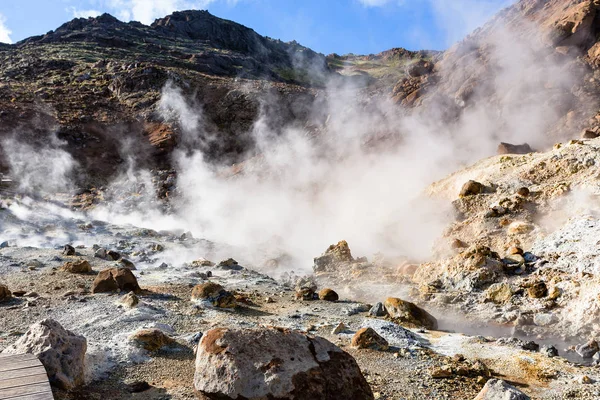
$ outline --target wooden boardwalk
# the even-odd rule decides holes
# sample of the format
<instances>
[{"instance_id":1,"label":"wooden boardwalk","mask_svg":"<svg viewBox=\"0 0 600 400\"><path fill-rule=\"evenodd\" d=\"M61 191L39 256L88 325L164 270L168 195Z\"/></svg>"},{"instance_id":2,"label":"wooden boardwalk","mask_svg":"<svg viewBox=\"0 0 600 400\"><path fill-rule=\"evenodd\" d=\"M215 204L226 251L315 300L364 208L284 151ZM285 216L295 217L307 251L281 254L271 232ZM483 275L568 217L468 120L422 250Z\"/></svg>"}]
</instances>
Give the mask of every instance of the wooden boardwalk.
<instances>
[{"instance_id":1,"label":"wooden boardwalk","mask_svg":"<svg viewBox=\"0 0 600 400\"><path fill-rule=\"evenodd\" d=\"M14 355L4 355L0 354L0 400L54 400L53 396L46 372L43 366L36 356L30 354Z\"/></svg>"}]
</instances>

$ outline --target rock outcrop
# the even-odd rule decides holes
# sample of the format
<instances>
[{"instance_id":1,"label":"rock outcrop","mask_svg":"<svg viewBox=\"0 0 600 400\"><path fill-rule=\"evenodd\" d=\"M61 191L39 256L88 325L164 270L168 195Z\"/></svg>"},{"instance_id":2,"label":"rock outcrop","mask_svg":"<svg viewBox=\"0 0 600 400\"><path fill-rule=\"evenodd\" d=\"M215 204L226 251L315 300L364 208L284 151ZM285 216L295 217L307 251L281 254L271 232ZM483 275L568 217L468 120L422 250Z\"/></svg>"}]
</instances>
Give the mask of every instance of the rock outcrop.
<instances>
[{"instance_id":1,"label":"rock outcrop","mask_svg":"<svg viewBox=\"0 0 600 400\"><path fill-rule=\"evenodd\" d=\"M358 400L373 399L373 395L355 360L349 355L323 338L307 336L297 332L284 329L269 328L265 329L214 329L207 332L200 341L197 352L194 382L195 388L205 396L211 399L240 399L255 400L271 398L276 399L312 400L317 399L342 400L353 399Z\"/></svg>"},{"instance_id":2,"label":"rock outcrop","mask_svg":"<svg viewBox=\"0 0 600 400\"><path fill-rule=\"evenodd\" d=\"M4 350L1 354L17 354L28 353L36 355L45 367L51 384L66 390L70 390L84 384L85 360L85 355L87 348L87 340L83 337L65 329L56 321L51 319L46 319L32 325L25 334L15 343Z\"/></svg>"}]
</instances>

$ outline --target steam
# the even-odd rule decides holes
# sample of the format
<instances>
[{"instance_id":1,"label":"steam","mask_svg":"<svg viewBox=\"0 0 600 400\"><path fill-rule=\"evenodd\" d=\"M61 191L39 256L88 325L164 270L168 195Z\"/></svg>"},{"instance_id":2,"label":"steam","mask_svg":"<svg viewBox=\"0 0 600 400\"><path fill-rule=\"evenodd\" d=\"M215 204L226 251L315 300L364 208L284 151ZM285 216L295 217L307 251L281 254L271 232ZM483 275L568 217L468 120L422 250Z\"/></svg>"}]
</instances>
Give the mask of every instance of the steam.
<instances>
[{"instance_id":1,"label":"steam","mask_svg":"<svg viewBox=\"0 0 600 400\"><path fill-rule=\"evenodd\" d=\"M17 180L20 191L32 194L57 193L66 191L73 187L73 173L77 164L69 153L62 149L62 142L54 135L49 135L49 144L34 146L20 141L15 138L7 139L2 142L2 149L10 166L11 173Z\"/></svg>"},{"instance_id":2,"label":"steam","mask_svg":"<svg viewBox=\"0 0 600 400\"><path fill-rule=\"evenodd\" d=\"M151 192L152 182L150 173L139 168L133 159L128 161L127 168L115 183L108 197L114 202L110 207L95 210L95 217L162 230L173 229L192 232L194 236L233 246L242 263L259 266L269 259L285 260L282 269L309 269L313 258L329 245L343 239L349 242L355 255L370 255L379 252L391 257L401 256L420 261L428 259L435 243L453 217L452 204L428 198L422 193L430 183L474 161L494 154L499 142L529 143L542 150L557 139L548 132L571 110L585 109L570 90L584 75L572 56L558 56L529 25L502 27L494 23L483 28L490 39L479 44L473 36L449 51L437 66L438 86L430 86L421 107L414 111L400 109L386 96L368 96L368 90L346 82L338 77L329 81L314 103L305 124L283 124L274 112L277 99L264 95L262 110L250 133L256 146L250 158L233 168L216 165L205 159L204 152L218 138L208 133L201 105L171 81L165 86L157 110L164 121L177 125L181 132L179 147L174 154L174 165L178 172L177 184L178 196L172 200L172 211L166 214ZM11 140L4 145L13 170L25 187L56 191L62 188L46 186L65 183L73 167L73 160L56 145L37 151L26 145Z\"/></svg>"}]
</instances>

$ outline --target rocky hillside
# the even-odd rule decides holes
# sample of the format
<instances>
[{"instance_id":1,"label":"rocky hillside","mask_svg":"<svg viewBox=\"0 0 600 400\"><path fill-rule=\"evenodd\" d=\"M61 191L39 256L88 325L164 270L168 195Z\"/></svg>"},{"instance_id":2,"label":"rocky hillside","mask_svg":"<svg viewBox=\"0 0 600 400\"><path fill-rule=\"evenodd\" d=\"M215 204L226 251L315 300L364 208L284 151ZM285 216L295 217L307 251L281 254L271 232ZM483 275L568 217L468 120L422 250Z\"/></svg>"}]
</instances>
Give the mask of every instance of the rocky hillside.
<instances>
[{"instance_id":1,"label":"rocky hillside","mask_svg":"<svg viewBox=\"0 0 600 400\"><path fill-rule=\"evenodd\" d=\"M145 161L152 166L169 165L168 154L180 138L179 126L160 118L156 112L162 89L168 80L183 89L188 97L203 107L205 115L202 128L203 134L216 138L206 143L206 154L213 158L233 160L250 147L250 138L246 134L258 116L262 96L272 96L282 124L307 120L302 104L310 102L314 95L313 87L319 87L330 73L324 57L296 43L287 43L263 37L241 25L215 17L205 11L175 12L148 27L136 22L124 23L107 14L95 18L75 19L44 35L29 38L14 45L0 47L0 114L2 121L0 136L4 138L16 136L22 141L33 143L47 143L49 134L57 133L58 138L67 141L67 149L81 166L82 178L91 177L105 183L126 159L133 143L138 154L146 154ZM8 165L0 159L2 169L5 173ZM130 144L127 150L123 150L125 140Z\"/></svg>"}]
</instances>

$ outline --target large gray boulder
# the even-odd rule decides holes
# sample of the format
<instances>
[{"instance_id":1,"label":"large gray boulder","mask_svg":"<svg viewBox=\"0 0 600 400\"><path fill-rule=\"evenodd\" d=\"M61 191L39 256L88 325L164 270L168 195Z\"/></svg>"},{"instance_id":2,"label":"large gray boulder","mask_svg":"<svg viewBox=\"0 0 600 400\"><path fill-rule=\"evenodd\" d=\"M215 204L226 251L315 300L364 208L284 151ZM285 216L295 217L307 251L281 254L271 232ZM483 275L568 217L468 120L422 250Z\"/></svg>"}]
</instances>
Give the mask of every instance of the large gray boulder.
<instances>
[{"instance_id":1,"label":"large gray boulder","mask_svg":"<svg viewBox=\"0 0 600 400\"><path fill-rule=\"evenodd\" d=\"M194 382L195 388L202 394L210 399L244 399L248 400L275 399L313 400L318 399L341 400L352 399L356 400L373 399L373 395L354 358L322 337L311 337L301 333L285 329L273 328L261 329L214 329L207 332L202 338L198 346Z\"/></svg>"},{"instance_id":2,"label":"large gray boulder","mask_svg":"<svg viewBox=\"0 0 600 400\"><path fill-rule=\"evenodd\" d=\"M64 329L57 321L50 319L45 319L30 326L29 330L15 343L4 350L2 354L20 354L27 353L36 355L45 368L51 384L66 390L70 390L84 383L84 375L85 355L87 348L87 341L84 337Z\"/></svg>"},{"instance_id":3,"label":"large gray boulder","mask_svg":"<svg viewBox=\"0 0 600 400\"><path fill-rule=\"evenodd\" d=\"M490 379L483 388L474 400L530 400L530 397L506 382L502 380L494 379Z\"/></svg>"}]
</instances>

